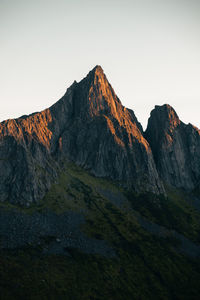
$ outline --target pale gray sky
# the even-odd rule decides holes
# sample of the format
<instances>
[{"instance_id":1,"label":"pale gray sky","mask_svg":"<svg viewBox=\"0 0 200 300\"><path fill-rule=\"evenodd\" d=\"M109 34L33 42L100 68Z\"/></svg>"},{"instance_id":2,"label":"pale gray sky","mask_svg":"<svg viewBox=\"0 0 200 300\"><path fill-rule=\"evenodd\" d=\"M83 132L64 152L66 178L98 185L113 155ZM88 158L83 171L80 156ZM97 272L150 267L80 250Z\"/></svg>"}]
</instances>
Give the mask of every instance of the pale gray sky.
<instances>
[{"instance_id":1,"label":"pale gray sky","mask_svg":"<svg viewBox=\"0 0 200 300\"><path fill-rule=\"evenodd\" d=\"M200 0L98 0L0 0L0 121L41 110L48 107L59 99L74 80L80 81L96 64L101 65L111 84L124 105L134 110L138 119L145 128L151 109L156 105L168 103L174 107L182 120L186 123L190 122L200 128L200 4Z\"/></svg>"}]
</instances>

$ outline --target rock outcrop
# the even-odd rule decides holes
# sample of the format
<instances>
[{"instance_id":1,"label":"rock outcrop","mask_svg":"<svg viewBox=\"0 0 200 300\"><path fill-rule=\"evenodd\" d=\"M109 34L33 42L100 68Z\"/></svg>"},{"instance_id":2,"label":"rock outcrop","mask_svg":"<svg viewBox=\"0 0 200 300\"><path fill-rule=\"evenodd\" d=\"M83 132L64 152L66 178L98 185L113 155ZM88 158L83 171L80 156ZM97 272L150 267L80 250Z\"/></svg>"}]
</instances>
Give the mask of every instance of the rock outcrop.
<instances>
[{"instance_id":1,"label":"rock outcrop","mask_svg":"<svg viewBox=\"0 0 200 300\"><path fill-rule=\"evenodd\" d=\"M14 120L9 120L5 121L0 124L0 201L6 201L28 205L30 203L42 198L50 187L57 176L59 167L55 160L52 157L50 151L50 143L52 132L48 129L48 125L51 120L51 115L49 109L43 112L34 114L28 117L24 117Z\"/></svg>"},{"instance_id":2,"label":"rock outcrop","mask_svg":"<svg viewBox=\"0 0 200 300\"><path fill-rule=\"evenodd\" d=\"M182 188L188 190L192 190L198 186L200 181L200 132L197 128L190 124L187 125L180 121L174 109L169 105L164 105L162 106L155 106L155 109L151 113L148 123L147 129L145 133L145 136L151 147L154 157L159 175L166 184L179 188Z\"/></svg>"},{"instance_id":3,"label":"rock outcrop","mask_svg":"<svg viewBox=\"0 0 200 300\"><path fill-rule=\"evenodd\" d=\"M7 201L24 205L39 201L45 194L51 185L55 181L62 166L61 160L70 160L88 170L96 176L105 177L118 181L125 186L133 189L137 192L146 192L163 193L164 189L158 175L149 143L144 137L142 129L133 112L123 106L109 83L100 66L96 66L80 83L74 82L63 97L50 108L38 113L12 120L8 120L0 123L0 201Z\"/></svg>"},{"instance_id":4,"label":"rock outcrop","mask_svg":"<svg viewBox=\"0 0 200 300\"><path fill-rule=\"evenodd\" d=\"M142 132L142 128L132 111L127 109L123 106L109 83L100 66L96 66L81 83L74 83L60 102L54 105L51 109L54 122L59 129L60 136L55 137L59 143L60 155L65 157L88 170L96 176L110 178L114 180L122 182L125 186L129 186L139 192L150 191L157 193L163 191L162 185L158 177L151 150L148 143L143 136ZM58 106L62 102L64 106L63 111L67 112L58 125L56 120L59 120L60 110Z\"/></svg>"}]
</instances>

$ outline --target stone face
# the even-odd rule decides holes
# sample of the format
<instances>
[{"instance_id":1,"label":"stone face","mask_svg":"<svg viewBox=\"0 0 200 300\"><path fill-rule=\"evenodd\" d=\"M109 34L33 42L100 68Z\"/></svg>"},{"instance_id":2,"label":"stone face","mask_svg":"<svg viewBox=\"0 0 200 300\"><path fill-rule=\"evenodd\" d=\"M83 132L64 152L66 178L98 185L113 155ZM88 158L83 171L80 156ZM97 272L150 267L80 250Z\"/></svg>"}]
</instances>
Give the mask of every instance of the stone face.
<instances>
[{"instance_id":1,"label":"stone face","mask_svg":"<svg viewBox=\"0 0 200 300\"><path fill-rule=\"evenodd\" d=\"M80 83L74 82L61 99L47 110L13 120L8 120L0 123L0 201L7 201L27 205L32 202L36 202L42 198L51 185L55 181L62 166L62 159L70 160L88 170L96 176L106 177L120 182L125 186L132 188L138 192L150 191L156 193L165 192L158 175L149 144L143 136L143 131L132 110L127 109L123 106L109 83L100 66L96 66Z\"/></svg>"},{"instance_id":2,"label":"stone face","mask_svg":"<svg viewBox=\"0 0 200 300\"><path fill-rule=\"evenodd\" d=\"M71 91L64 96L63 101L67 106L68 115L64 130L60 130L61 134L60 139L62 143L61 155L66 156L77 164L89 170L96 176L107 177L123 183L139 192L150 191L158 193L163 191L162 185L158 177L150 147L148 143L142 135L142 128L132 111L125 108L121 103L106 78L101 67L98 66L90 72L87 77L78 84L74 84ZM59 118L55 114L55 119Z\"/></svg>"},{"instance_id":3,"label":"stone face","mask_svg":"<svg viewBox=\"0 0 200 300\"><path fill-rule=\"evenodd\" d=\"M189 190L196 188L200 180L200 131L190 124L186 125L180 121L175 111L168 105L158 106L152 111L145 134L133 111L123 106L109 83L100 66L96 66L80 83L74 82L63 97L49 109L13 120L6 120L0 124L0 201L7 201L24 205L38 201L43 197L57 177L61 169L63 160L69 160L88 170L97 177L106 177L116 181L124 186L132 189L139 193L144 192L165 193L161 179L168 185Z\"/></svg>"},{"instance_id":4,"label":"stone face","mask_svg":"<svg viewBox=\"0 0 200 300\"><path fill-rule=\"evenodd\" d=\"M161 106L156 106L154 110L151 113L148 123L147 129L145 133L145 136L151 147L159 174L165 183L172 186L189 190L196 188L199 184L200 178L200 132L197 128L190 124L187 125L180 121L176 113L172 107L168 105Z\"/></svg>"}]
</instances>

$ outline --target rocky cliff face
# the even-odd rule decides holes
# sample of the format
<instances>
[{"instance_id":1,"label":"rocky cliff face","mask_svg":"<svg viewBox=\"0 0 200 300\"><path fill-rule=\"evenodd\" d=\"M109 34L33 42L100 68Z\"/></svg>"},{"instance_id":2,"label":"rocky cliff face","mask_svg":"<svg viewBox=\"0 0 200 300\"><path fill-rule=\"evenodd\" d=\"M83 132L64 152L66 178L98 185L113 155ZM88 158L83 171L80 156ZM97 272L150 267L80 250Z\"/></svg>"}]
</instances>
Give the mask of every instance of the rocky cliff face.
<instances>
[{"instance_id":1,"label":"rocky cliff face","mask_svg":"<svg viewBox=\"0 0 200 300\"><path fill-rule=\"evenodd\" d=\"M132 111L125 108L121 103L106 78L101 67L98 66L90 72L87 77L77 84L75 83L67 92L62 100L65 107L64 111L67 111L67 118L63 116L63 124L60 123L60 134L59 138L60 142L60 155L68 157L68 159L89 170L96 176L108 177L114 180L122 182L138 191L150 191L157 192L162 191L162 185L158 177L150 147L148 143L144 138L142 132L142 128ZM57 109L58 102L54 107L50 108L55 120L59 120L60 109Z\"/></svg>"},{"instance_id":2,"label":"rocky cliff face","mask_svg":"<svg viewBox=\"0 0 200 300\"><path fill-rule=\"evenodd\" d=\"M24 116L18 119L5 121L0 124L0 201L8 201L25 205L40 200L45 194L51 185L55 181L62 166L61 160L70 160L88 170L96 176L107 177L120 182L125 186L132 188L138 192L150 191L156 193L164 193L163 187L157 172L149 143L143 136L143 131L133 112L123 106L106 78L101 67L97 66L79 83L74 82L63 97L51 107L40 113L36 113L29 116Z\"/></svg>"},{"instance_id":3,"label":"rocky cliff face","mask_svg":"<svg viewBox=\"0 0 200 300\"><path fill-rule=\"evenodd\" d=\"M151 147L159 174L165 183L172 186L189 190L196 188L199 184L200 180L200 132L197 128L190 124L187 125L180 121L176 113L172 107L168 105L161 106L155 106L155 109L151 113L148 123L147 129L145 133L145 136Z\"/></svg>"},{"instance_id":4,"label":"rocky cliff face","mask_svg":"<svg viewBox=\"0 0 200 300\"><path fill-rule=\"evenodd\" d=\"M48 110L28 117L24 117L14 120L8 120L0 124L0 201L18 202L16 203L27 204L42 198L57 176L57 172L59 167L55 160L52 157L50 151L50 144L52 133L48 128L48 124L52 121L50 111Z\"/></svg>"}]
</instances>

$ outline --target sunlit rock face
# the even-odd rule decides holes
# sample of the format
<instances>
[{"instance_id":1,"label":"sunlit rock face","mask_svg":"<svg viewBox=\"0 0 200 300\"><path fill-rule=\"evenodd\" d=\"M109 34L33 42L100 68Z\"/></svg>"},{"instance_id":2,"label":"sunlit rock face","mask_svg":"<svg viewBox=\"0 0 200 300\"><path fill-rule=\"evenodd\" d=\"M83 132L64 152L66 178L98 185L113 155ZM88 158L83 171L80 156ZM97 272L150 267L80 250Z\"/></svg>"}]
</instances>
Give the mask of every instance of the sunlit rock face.
<instances>
[{"instance_id":1,"label":"sunlit rock face","mask_svg":"<svg viewBox=\"0 0 200 300\"><path fill-rule=\"evenodd\" d=\"M123 185L130 187L139 192L151 191L157 193L164 192L156 170L151 150L148 143L143 136L142 132L142 128L132 111L127 109L123 106L106 78L101 67L97 66L79 83L75 83L67 92L61 101L64 107L62 112L67 112L65 116L61 117L64 122L59 124L59 130L60 134L59 138L62 142L61 155L65 156L79 165L87 169L96 176L107 177L123 183ZM59 120L60 110L56 107L61 103L57 103L54 107L50 108L54 120Z\"/></svg>"},{"instance_id":2,"label":"sunlit rock face","mask_svg":"<svg viewBox=\"0 0 200 300\"><path fill-rule=\"evenodd\" d=\"M0 201L6 201L28 205L30 203L42 198L57 176L58 165L51 156L50 149L50 144L52 136L52 132L48 127L49 123L52 122L50 111L48 109L42 112L34 114L28 117L24 116L15 120L8 120L0 123Z\"/></svg>"},{"instance_id":3,"label":"sunlit rock face","mask_svg":"<svg viewBox=\"0 0 200 300\"><path fill-rule=\"evenodd\" d=\"M143 136L143 131L133 112L123 106L106 78L101 67L97 66L79 83L74 82L63 97L50 108L38 113L12 120L8 120L0 123L0 201L8 201L25 205L39 201L45 194L51 185L56 179L62 166L63 159L70 160L88 170L96 176L108 177L138 192L150 191L156 193L163 193L164 189L158 176L150 147L147 141Z\"/></svg>"},{"instance_id":4,"label":"sunlit rock face","mask_svg":"<svg viewBox=\"0 0 200 300\"><path fill-rule=\"evenodd\" d=\"M168 105L164 105L162 106L156 106L154 110L151 112L145 136L151 147L159 174L165 183L173 186L190 190L194 189L199 185L200 177L200 132L197 128L190 124L187 125L180 121L176 113L172 107Z\"/></svg>"}]
</instances>

